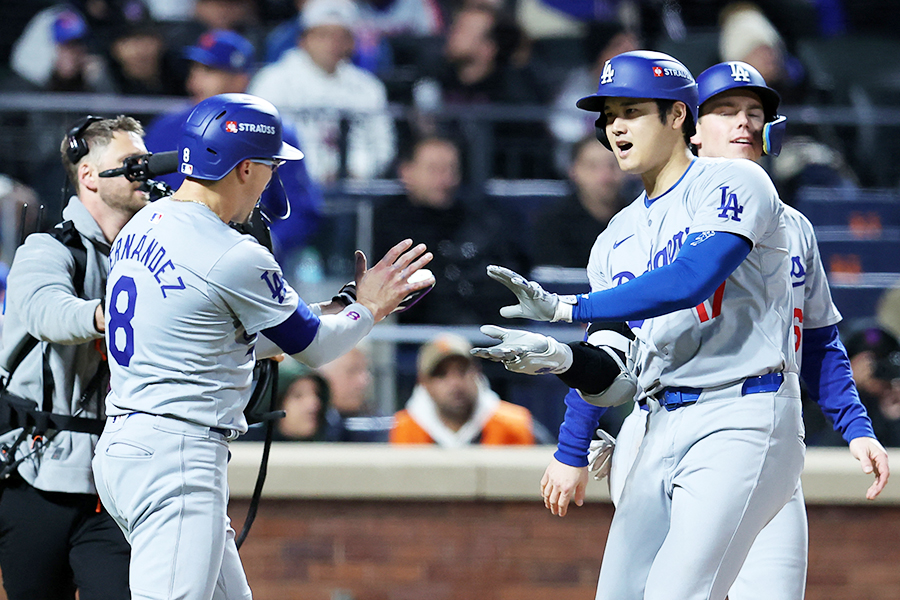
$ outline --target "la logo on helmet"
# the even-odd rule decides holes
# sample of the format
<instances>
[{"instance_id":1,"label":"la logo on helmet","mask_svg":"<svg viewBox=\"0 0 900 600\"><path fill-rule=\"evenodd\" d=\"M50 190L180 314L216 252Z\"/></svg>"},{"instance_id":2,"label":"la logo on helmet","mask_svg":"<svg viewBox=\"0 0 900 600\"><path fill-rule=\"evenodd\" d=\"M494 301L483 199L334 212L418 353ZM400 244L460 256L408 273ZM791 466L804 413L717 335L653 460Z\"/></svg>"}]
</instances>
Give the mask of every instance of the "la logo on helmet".
<instances>
[{"instance_id":1,"label":"la logo on helmet","mask_svg":"<svg viewBox=\"0 0 900 600\"><path fill-rule=\"evenodd\" d=\"M744 68L740 65L736 63L730 63L731 72L731 76L735 82L743 82L750 83L750 73Z\"/></svg>"},{"instance_id":2,"label":"la logo on helmet","mask_svg":"<svg viewBox=\"0 0 900 600\"><path fill-rule=\"evenodd\" d=\"M600 84L605 84L612 83L615 73L614 69L612 68L611 61L607 60L605 64L601 75Z\"/></svg>"}]
</instances>

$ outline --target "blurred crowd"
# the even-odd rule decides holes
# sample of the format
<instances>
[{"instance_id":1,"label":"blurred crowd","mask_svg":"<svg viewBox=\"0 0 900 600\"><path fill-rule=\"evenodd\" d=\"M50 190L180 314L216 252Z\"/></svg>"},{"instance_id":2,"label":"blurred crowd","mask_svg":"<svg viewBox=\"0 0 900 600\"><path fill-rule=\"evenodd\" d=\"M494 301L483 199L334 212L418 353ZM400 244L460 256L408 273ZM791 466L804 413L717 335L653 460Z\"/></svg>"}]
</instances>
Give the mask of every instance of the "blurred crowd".
<instances>
[{"instance_id":1,"label":"blurred crowd","mask_svg":"<svg viewBox=\"0 0 900 600\"><path fill-rule=\"evenodd\" d=\"M285 118L285 139L303 149L306 159L279 169L280 185L270 186L261 199L269 213L287 217L272 224L276 255L299 285L346 273L351 260L333 265L331 247L346 237L351 252L359 231L345 224L325 226L327 200L345 193L350 183L396 180L387 192L356 194L372 204L371 251L377 257L404 236L429 245L437 284L427 299L399 316L399 323L465 325L499 321L498 308L507 302L504 289L483 276L487 264L501 264L526 274L539 268L582 269L595 239L615 213L638 194L640 183L622 174L611 153L595 142L592 115L575 109L576 100L595 91L605 61L620 52L653 48L676 56L696 74L721 60L741 60L753 65L780 94L789 114L799 108L780 157L765 164L786 203L810 185L842 189L900 186L896 124L872 129L863 118L877 107L900 107L900 69L881 60L900 49L893 25L900 16L900 6L889 0L791 0L719 3L700 0L72 0L67 2L23 0L0 6L1 92L58 92L171 99L135 116L145 124L148 151L174 150L180 127L195 104L219 93L250 92L273 102ZM53 225L64 177L59 162L59 140L80 113L0 111L0 154L5 158L0 177L0 259L9 262L23 230L34 228L34 212L22 224L21 205L46 205L45 225ZM447 418L472 441L482 439L482 430L466 424L489 405L521 430L512 437L530 442L550 439L540 425L507 410L469 360L424 371L418 364L415 387L403 417L407 434L455 444L461 436L446 432ZM343 390L350 375L335 377L283 365L282 403L300 408L278 426L280 439L385 441L395 420L374 410L371 400ZM422 398L441 396L427 385L435 377L457 379L457 418L429 408ZM555 180L554 192L491 193L488 182L498 180ZM900 415L885 396L894 393L892 384L873 394L872 406L885 407L886 432ZM892 349L870 370L875 381L895 381L887 363L900 357ZM371 387L365 352L353 352L359 388ZM810 118L810 109L848 108L842 119ZM165 181L176 188L181 176L171 175ZM464 340L445 342L458 350Z\"/></svg>"}]
</instances>

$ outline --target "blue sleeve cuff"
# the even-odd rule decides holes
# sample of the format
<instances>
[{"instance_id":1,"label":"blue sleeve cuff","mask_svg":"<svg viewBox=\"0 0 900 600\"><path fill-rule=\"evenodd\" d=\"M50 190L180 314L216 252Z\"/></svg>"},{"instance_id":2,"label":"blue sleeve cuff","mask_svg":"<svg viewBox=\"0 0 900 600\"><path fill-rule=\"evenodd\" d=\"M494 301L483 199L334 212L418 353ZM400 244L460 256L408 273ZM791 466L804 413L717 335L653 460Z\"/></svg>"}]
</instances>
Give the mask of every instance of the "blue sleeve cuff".
<instances>
[{"instance_id":1,"label":"blue sleeve cuff","mask_svg":"<svg viewBox=\"0 0 900 600\"><path fill-rule=\"evenodd\" d=\"M588 465L587 457L591 441L598 426L600 417L606 412L605 408L593 406L585 401L576 390L570 389L565 398L565 403L567 407L564 420L560 427L557 450L554 456L561 463L575 467L583 467Z\"/></svg>"},{"instance_id":2,"label":"blue sleeve cuff","mask_svg":"<svg viewBox=\"0 0 900 600\"><path fill-rule=\"evenodd\" d=\"M286 320L275 326L264 330L261 333L275 344L285 353L291 355L301 352L311 344L319 328L320 320L304 302L300 301L295 311Z\"/></svg>"}]
</instances>

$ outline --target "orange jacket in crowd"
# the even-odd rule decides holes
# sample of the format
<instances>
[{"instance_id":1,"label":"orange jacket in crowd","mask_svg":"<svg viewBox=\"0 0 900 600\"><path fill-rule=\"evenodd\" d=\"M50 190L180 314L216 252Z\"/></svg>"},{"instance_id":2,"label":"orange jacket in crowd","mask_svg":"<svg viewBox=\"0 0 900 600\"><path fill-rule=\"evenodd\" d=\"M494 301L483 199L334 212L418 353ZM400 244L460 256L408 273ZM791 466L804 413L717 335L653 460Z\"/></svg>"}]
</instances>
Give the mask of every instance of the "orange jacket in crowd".
<instances>
[{"instance_id":1,"label":"orange jacket in crowd","mask_svg":"<svg viewBox=\"0 0 900 600\"><path fill-rule=\"evenodd\" d=\"M531 413L525 408L502 400L496 410L483 427L480 438L472 442L489 445L535 444L535 440ZM415 421L406 409L396 412L394 426L390 433L389 439L390 443L405 444L431 444L435 443L428 433Z\"/></svg>"}]
</instances>

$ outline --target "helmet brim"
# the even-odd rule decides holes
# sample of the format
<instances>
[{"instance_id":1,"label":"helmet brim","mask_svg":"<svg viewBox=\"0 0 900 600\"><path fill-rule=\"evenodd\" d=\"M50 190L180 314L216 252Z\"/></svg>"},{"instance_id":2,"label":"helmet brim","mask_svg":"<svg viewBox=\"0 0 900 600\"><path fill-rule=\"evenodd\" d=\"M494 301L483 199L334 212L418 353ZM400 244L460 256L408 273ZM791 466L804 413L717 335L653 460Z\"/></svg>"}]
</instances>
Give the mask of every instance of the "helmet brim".
<instances>
[{"instance_id":1,"label":"helmet brim","mask_svg":"<svg viewBox=\"0 0 900 600\"><path fill-rule=\"evenodd\" d=\"M576 107L583 110L594 112L602 112L604 108L604 104L607 96L590 95L579 99L576 103Z\"/></svg>"},{"instance_id":2,"label":"helmet brim","mask_svg":"<svg viewBox=\"0 0 900 600\"><path fill-rule=\"evenodd\" d=\"M271 158L282 160L299 160L304 158L304 153L297 148L283 141L279 152Z\"/></svg>"}]
</instances>

